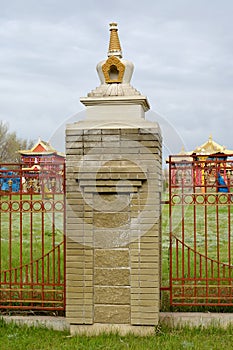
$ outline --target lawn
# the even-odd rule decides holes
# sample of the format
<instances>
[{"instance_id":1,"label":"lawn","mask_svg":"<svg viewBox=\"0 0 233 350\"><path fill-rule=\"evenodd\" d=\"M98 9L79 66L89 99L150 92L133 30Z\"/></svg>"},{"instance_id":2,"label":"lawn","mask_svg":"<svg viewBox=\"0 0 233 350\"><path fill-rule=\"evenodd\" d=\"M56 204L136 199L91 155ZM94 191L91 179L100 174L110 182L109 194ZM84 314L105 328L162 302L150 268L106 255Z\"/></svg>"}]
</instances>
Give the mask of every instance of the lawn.
<instances>
[{"instance_id":1,"label":"lawn","mask_svg":"<svg viewBox=\"0 0 233 350\"><path fill-rule=\"evenodd\" d=\"M7 324L0 319L0 349L3 350L54 350L52 349L60 350L68 349L75 350L96 350L100 349L107 350L131 350L179 350L183 349L204 350L217 350L221 349L228 350L232 350L233 338L233 330L232 326L225 329L213 327L203 328L191 328L185 327L172 329L164 325L158 326L155 330L155 334L151 336L141 337L132 335L122 336L115 334L108 335L104 334L97 336L90 337L82 336L76 336L70 337L68 332L54 331L48 329L23 326L19 326L12 323Z\"/></svg>"}]
</instances>

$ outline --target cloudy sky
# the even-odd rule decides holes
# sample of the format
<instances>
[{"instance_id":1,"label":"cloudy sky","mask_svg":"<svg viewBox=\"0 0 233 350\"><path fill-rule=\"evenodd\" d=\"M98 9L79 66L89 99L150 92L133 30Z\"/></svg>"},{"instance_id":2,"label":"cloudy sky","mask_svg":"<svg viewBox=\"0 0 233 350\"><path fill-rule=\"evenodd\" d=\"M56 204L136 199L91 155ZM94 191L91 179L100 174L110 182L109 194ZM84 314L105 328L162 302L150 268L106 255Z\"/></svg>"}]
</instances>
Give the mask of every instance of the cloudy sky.
<instances>
[{"instance_id":1,"label":"cloudy sky","mask_svg":"<svg viewBox=\"0 0 233 350\"><path fill-rule=\"evenodd\" d=\"M172 132L177 134L187 150L191 150L196 146L206 141L211 133L215 140L233 150L233 2L229 0L120 0L116 1L76 0L0 0L0 114L1 120L7 122L11 131L16 131L19 137L37 140L39 136L46 140L55 140L54 135L59 135L61 144L62 136L59 127L67 122L80 118L83 107L79 99L100 84L95 69L99 61L106 58L109 38L109 23L114 21L118 22L120 39L124 58L134 61L135 69L131 84L148 98L155 117L157 115L165 134L165 142L169 143ZM180 148L179 142L174 141L175 145L170 151L177 152Z\"/></svg>"}]
</instances>

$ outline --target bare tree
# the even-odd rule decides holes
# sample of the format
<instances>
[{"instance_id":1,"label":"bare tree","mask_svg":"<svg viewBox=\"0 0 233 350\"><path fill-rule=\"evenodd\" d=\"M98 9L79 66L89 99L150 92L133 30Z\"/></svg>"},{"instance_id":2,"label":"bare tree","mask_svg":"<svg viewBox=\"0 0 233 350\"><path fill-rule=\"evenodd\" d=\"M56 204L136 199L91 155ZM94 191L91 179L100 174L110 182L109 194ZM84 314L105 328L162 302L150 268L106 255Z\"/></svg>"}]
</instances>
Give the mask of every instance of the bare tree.
<instances>
[{"instance_id":1,"label":"bare tree","mask_svg":"<svg viewBox=\"0 0 233 350\"><path fill-rule=\"evenodd\" d=\"M3 163L16 162L20 162L21 157L19 153L18 152L19 149L27 149L31 148L33 144L32 141L29 141L24 139L18 138L15 132L10 132L9 129L8 125L2 121L0 121L0 162Z\"/></svg>"}]
</instances>

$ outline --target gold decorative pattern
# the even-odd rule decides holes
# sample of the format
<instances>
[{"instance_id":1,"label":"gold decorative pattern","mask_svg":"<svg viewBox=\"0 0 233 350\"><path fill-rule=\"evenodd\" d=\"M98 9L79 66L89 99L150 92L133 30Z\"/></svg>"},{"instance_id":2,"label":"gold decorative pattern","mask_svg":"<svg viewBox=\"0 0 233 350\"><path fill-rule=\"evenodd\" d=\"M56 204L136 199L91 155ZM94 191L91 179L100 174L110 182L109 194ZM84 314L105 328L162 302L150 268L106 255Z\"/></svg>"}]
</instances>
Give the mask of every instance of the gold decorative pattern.
<instances>
[{"instance_id":1,"label":"gold decorative pattern","mask_svg":"<svg viewBox=\"0 0 233 350\"><path fill-rule=\"evenodd\" d=\"M108 54L109 56L112 55L117 55L120 57L122 57L120 41L118 36L118 32L117 23L110 23L110 38Z\"/></svg>"},{"instance_id":2,"label":"gold decorative pattern","mask_svg":"<svg viewBox=\"0 0 233 350\"><path fill-rule=\"evenodd\" d=\"M104 64L103 63L102 70L105 78L105 82L108 83L122 83L123 78L125 70L125 65L115 56L110 56Z\"/></svg>"}]
</instances>

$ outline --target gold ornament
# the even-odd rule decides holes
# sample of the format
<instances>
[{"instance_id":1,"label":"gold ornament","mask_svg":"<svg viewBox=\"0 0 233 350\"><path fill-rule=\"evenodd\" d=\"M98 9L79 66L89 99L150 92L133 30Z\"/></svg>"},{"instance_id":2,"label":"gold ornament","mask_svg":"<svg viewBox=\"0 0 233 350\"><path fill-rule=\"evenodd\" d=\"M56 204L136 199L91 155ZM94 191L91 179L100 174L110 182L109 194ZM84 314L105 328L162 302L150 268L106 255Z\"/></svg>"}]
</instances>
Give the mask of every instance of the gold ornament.
<instances>
[{"instance_id":1,"label":"gold ornament","mask_svg":"<svg viewBox=\"0 0 233 350\"><path fill-rule=\"evenodd\" d=\"M103 63L102 70L105 78L105 82L108 83L122 83L124 73L125 69L125 65L115 56L110 56L104 64Z\"/></svg>"}]
</instances>

